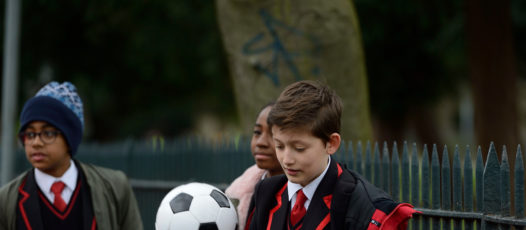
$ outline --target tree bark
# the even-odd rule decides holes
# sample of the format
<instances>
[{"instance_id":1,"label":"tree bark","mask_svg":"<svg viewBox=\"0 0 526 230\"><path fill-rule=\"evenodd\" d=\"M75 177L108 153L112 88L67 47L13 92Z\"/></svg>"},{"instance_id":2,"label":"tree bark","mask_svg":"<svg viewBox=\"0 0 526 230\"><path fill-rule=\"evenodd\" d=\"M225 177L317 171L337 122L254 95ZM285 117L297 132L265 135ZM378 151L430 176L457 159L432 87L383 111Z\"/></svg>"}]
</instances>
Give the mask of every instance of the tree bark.
<instances>
[{"instance_id":1,"label":"tree bark","mask_svg":"<svg viewBox=\"0 0 526 230\"><path fill-rule=\"evenodd\" d=\"M475 134L477 143L481 145L484 149L488 149L490 141L494 141L495 146L507 145L509 149L514 149L518 142L518 115L517 92L517 74L511 25L510 6L510 0L497 1L475 0L467 0L466 28L467 32L468 66L473 89ZM509 159L515 159L513 154Z\"/></svg>"},{"instance_id":2,"label":"tree bark","mask_svg":"<svg viewBox=\"0 0 526 230\"><path fill-rule=\"evenodd\" d=\"M344 108L342 119L342 135L345 140L369 140L372 136L369 106L368 90L361 37L356 13L352 1L344 0L321 1L315 0L216 0L218 19L233 81L238 108L243 128L248 131L253 125L254 120L261 106L277 98L282 89L291 83L305 79L321 81L332 87L343 100Z\"/></svg>"}]
</instances>

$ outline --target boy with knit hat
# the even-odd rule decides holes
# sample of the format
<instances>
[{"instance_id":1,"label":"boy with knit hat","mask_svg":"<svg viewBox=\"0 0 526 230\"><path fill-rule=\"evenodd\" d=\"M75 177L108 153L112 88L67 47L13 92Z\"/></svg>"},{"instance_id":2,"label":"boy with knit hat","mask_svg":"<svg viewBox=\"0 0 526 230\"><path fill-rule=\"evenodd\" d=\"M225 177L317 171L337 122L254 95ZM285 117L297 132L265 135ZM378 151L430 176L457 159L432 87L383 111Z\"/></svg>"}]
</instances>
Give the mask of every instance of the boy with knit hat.
<instances>
[{"instance_id":1,"label":"boy with knit hat","mask_svg":"<svg viewBox=\"0 0 526 230\"><path fill-rule=\"evenodd\" d=\"M20 123L19 138L24 147L26 156L33 168L22 174L0 189L0 230L35 229L143 229L142 223L135 197L124 173L120 171L113 170L82 163L74 159L77 150L82 138L84 126L83 105L74 85L68 82L61 83L51 82L45 86L32 98L26 102L20 116Z\"/></svg>"}]
</instances>

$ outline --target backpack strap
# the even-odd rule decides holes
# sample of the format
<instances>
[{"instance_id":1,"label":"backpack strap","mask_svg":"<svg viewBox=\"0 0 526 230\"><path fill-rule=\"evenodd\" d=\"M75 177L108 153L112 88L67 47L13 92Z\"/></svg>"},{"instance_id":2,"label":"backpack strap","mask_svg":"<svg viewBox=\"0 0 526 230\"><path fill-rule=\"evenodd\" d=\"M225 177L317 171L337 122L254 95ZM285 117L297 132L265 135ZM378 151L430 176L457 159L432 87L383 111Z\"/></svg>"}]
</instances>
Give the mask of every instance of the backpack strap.
<instances>
[{"instance_id":1,"label":"backpack strap","mask_svg":"<svg viewBox=\"0 0 526 230\"><path fill-rule=\"evenodd\" d=\"M360 227L355 229L366 229L365 226L367 226L367 230L376 230L380 229L385 230L390 230L407 229L407 221L411 218L414 213L418 213L411 204L405 203L400 203L393 201L387 193L370 183L357 173L350 171L353 176L357 179L357 190L360 194L353 193L349 205L348 210L352 216L359 219ZM365 223L367 225L360 225Z\"/></svg>"},{"instance_id":2,"label":"backpack strap","mask_svg":"<svg viewBox=\"0 0 526 230\"><path fill-rule=\"evenodd\" d=\"M348 205L346 217L346 222L349 226L345 229L379 229L386 217L396 209L399 204L391 199L387 193L373 185L366 180L360 175L352 170L348 170L352 176L356 178L356 188L351 195L350 201Z\"/></svg>"},{"instance_id":3,"label":"backpack strap","mask_svg":"<svg viewBox=\"0 0 526 230\"><path fill-rule=\"evenodd\" d=\"M348 205L347 212L345 216L345 229L355 229L359 230L364 229L368 226L371 218L376 209L372 202L370 197L364 184L362 180L360 180L356 173L349 170L352 176L356 178L356 185L354 190L351 194L350 199Z\"/></svg>"},{"instance_id":4,"label":"backpack strap","mask_svg":"<svg viewBox=\"0 0 526 230\"><path fill-rule=\"evenodd\" d=\"M412 217L413 213L420 213L413 209L413 206L407 203L399 203L388 215L379 209L376 210L371 219L371 222L367 230L380 230L378 229L387 230L392 230L407 229L408 220Z\"/></svg>"}]
</instances>

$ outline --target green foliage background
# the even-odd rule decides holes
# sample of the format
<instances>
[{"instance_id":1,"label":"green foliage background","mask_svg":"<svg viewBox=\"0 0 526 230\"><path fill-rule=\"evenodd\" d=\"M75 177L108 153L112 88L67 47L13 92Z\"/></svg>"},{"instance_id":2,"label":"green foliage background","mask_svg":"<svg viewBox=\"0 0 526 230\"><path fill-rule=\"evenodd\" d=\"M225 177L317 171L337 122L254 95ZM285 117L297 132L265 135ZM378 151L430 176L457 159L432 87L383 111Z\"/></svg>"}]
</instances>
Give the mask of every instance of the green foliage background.
<instances>
[{"instance_id":1,"label":"green foliage background","mask_svg":"<svg viewBox=\"0 0 526 230\"><path fill-rule=\"evenodd\" d=\"M19 107L45 83L50 79L39 77L44 66L52 67L52 80L73 82L77 86L85 104L87 123L86 139L102 141L116 140L128 137L142 137L150 133L161 133L166 136L175 136L191 133L195 127L200 114L207 113L215 115L221 123L238 124L231 82L217 24L215 6L212 2L194 1L132 0L126 1L104 0L87 1L73 0L69 1L25 0L22 7L19 79ZM465 7L463 1L355 0L365 47L372 114L377 117L394 122L400 117L406 116L411 107L432 105L445 95L456 93L457 83L466 79L467 72L465 34ZM526 69L526 2L519 0L511 0L511 7L517 59L520 74L524 76ZM0 11L0 18L4 19L4 11ZM3 20L0 32L3 38Z\"/></svg>"},{"instance_id":2,"label":"green foliage background","mask_svg":"<svg viewBox=\"0 0 526 230\"><path fill-rule=\"evenodd\" d=\"M396 0L387 2L375 0L357 0L356 3L362 28L366 53L367 66L370 83L372 111L382 119L390 119L395 120L405 116L412 106L428 106L437 102L445 93L454 93L457 86L456 81L467 79L464 26L464 13L462 7L462 1L424 1ZM392 98L397 98L394 104Z\"/></svg>"},{"instance_id":3,"label":"green foliage background","mask_svg":"<svg viewBox=\"0 0 526 230\"><path fill-rule=\"evenodd\" d=\"M53 69L53 80L74 82L84 100L88 129L88 137L103 141L128 137L140 137L153 130L168 136L173 136L188 132L194 127L195 117L201 113L214 113L224 122L235 122L236 118L233 95L215 16L213 4L197 1L83 1L77 0L61 2L41 0L23 1L21 39L20 81L21 93L20 109L25 100L36 92L47 79L36 79L45 63Z\"/></svg>"}]
</instances>

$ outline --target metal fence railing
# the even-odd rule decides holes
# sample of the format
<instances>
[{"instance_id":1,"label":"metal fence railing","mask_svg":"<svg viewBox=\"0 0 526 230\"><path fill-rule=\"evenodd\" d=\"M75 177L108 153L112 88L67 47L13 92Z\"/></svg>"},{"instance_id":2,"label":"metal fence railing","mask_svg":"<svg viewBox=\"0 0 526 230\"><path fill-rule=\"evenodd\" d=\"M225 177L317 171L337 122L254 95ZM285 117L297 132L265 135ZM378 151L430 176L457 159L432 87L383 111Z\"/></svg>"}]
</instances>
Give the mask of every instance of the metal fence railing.
<instances>
[{"instance_id":1,"label":"metal fence railing","mask_svg":"<svg viewBox=\"0 0 526 230\"><path fill-rule=\"evenodd\" d=\"M393 198L400 201L412 203L422 214L413 218L410 224L412 229L523 229L526 225L526 220L524 216L524 166L522 153L519 144L514 161L513 170L510 169L506 147L503 147L500 163L495 146L491 142L485 164L483 164L482 148L478 147L474 160L468 145L462 154L457 145L451 155L446 145L443 149L442 154L438 153L437 146L433 145L430 156L426 144L421 152L419 152L415 143L410 154L407 143L404 143L401 155L395 142L390 150L385 142L381 150L376 143L372 151L369 143L363 153L361 143L357 144L356 151L353 151L352 142L345 153L338 155L344 162L348 162L349 166L363 175L377 186L390 193Z\"/></svg>"},{"instance_id":2,"label":"metal fence railing","mask_svg":"<svg viewBox=\"0 0 526 230\"><path fill-rule=\"evenodd\" d=\"M129 178L138 202L145 229L153 229L157 209L163 197L173 188L182 184L196 181L211 184L223 190L238 176L254 163L253 157L250 153L249 141L242 138L238 140L230 140L219 142L210 142L197 138L188 138L165 141L159 138L148 141L140 141L128 140L120 142L106 144L88 143L81 144L75 158L83 162L114 169L122 170ZM25 157L23 149L19 148L15 154L14 175L18 175L31 167Z\"/></svg>"},{"instance_id":3,"label":"metal fence railing","mask_svg":"<svg viewBox=\"0 0 526 230\"><path fill-rule=\"evenodd\" d=\"M361 174L375 185L386 191L396 200L412 203L422 214L414 217L410 224L412 229L523 229L526 225L524 214L525 201L523 156L519 146L511 161L515 164L510 168L507 151L504 146L499 162L495 146L491 144L484 164L483 151L479 146L474 154L468 146L462 149L455 147L451 152L445 145L440 154L435 144L430 150L424 144L420 152L414 143L410 152L405 142L400 153L395 142L390 148L385 142L381 147L376 143L372 148L369 143L364 146L359 142L354 145L351 141L347 146L342 146L334 158ZM250 152L248 139L231 140L218 143L206 142L196 137L166 141L161 139L139 142L130 140L109 144L82 144L76 157L81 161L124 171L128 175L138 201L145 229L153 229L157 208L165 194L173 188L181 184L196 181L211 184L223 190L248 167L254 163ZM16 173L20 173L30 167L20 149L15 164Z\"/></svg>"}]
</instances>

